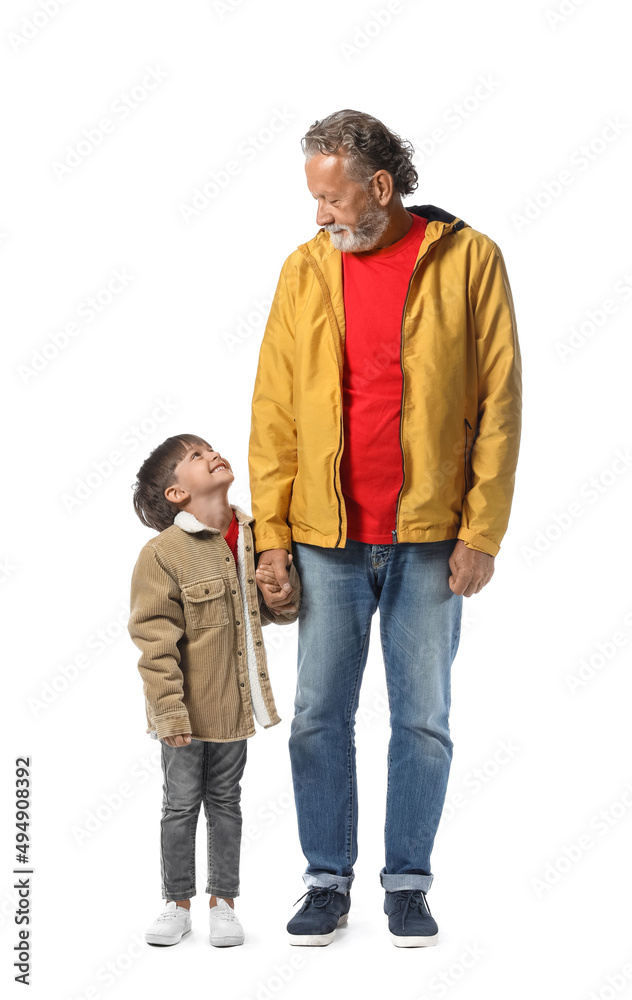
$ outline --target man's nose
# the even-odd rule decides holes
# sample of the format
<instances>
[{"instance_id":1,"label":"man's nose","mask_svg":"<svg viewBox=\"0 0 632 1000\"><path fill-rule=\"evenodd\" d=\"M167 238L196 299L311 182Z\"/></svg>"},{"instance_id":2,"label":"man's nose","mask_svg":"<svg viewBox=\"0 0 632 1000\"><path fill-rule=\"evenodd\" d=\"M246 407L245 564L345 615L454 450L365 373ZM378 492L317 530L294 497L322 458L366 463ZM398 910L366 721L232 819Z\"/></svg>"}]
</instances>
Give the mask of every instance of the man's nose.
<instances>
[{"instance_id":1,"label":"man's nose","mask_svg":"<svg viewBox=\"0 0 632 1000\"><path fill-rule=\"evenodd\" d=\"M317 225L322 226L333 224L335 220L331 210L324 206L318 205L316 220Z\"/></svg>"}]
</instances>

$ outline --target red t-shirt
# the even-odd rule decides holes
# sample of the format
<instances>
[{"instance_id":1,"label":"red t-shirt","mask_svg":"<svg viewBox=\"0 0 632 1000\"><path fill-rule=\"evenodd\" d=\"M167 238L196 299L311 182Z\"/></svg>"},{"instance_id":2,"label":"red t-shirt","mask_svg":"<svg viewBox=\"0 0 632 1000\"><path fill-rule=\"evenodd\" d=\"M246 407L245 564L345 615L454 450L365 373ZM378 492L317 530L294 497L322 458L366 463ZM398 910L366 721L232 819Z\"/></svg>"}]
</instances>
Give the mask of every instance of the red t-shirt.
<instances>
[{"instance_id":1,"label":"red t-shirt","mask_svg":"<svg viewBox=\"0 0 632 1000\"><path fill-rule=\"evenodd\" d=\"M346 335L343 380L343 410L344 444L340 471L350 539L377 544L393 543L392 531L396 526L396 504L403 477L403 464L400 437L402 374L400 358L402 315L410 278L426 228L427 220L410 213L413 220L410 230L404 237L389 247L359 254L342 252Z\"/></svg>"},{"instance_id":2,"label":"red t-shirt","mask_svg":"<svg viewBox=\"0 0 632 1000\"><path fill-rule=\"evenodd\" d=\"M237 553L238 535L239 527L235 512L233 510L233 518L227 531L224 537L232 552L235 560L235 565L237 565Z\"/></svg>"}]
</instances>

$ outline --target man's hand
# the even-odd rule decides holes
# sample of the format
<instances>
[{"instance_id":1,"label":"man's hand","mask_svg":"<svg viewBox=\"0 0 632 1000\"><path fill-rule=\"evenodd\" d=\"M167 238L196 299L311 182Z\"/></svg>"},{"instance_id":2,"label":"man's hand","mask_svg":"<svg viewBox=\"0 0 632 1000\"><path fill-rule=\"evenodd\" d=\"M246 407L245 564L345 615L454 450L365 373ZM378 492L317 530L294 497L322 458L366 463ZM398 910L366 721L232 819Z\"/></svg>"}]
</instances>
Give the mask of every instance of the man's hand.
<instances>
[{"instance_id":1,"label":"man's hand","mask_svg":"<svg viewBox=\"0 0 632 1000\"><path fill-rule=\"evenodd\" d=\"M162 741L166 744L173 747L181 747L190 744L191 740L191 734L182 734L178 735L175 735L163 737Z\"/></svg>"},{"instance_id":2,"label":"man's hand","mask_svg":"<svg viewBox=\"0 0 632 1000\"><path fill-rule=\"evenodd\" d=\"M272 612L278 615L284 612L296 610L296 605L292 604L291 587L287 570L294 557L284 548L263 550L259 558L256 573L257 584L263 595L265 603Z\"/></svg>"},{"instance_id":3,"label":"man's hand","mask_svg":"<svg viewBox=\"0 0 632 1000\"><path fill-rule=\"evenodd\" d=\"M494 556L467 547L463 539L458 539L449 560L449 565L452 572L449 578L449 585L454 594L469 597L479 592L489 582L494 572Z\"/></svg>"}]
</instances>

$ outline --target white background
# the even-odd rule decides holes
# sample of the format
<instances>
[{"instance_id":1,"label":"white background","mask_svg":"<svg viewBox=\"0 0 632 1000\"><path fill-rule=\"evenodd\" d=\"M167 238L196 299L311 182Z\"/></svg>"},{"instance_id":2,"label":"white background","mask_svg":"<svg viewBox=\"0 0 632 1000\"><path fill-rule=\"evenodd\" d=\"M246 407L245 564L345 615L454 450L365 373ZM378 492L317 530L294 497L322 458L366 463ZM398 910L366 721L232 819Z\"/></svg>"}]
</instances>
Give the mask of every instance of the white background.
<instances>
[{"instance_id":1,"label":"white background","mask_svg":"<svg viewBox=\"0 0 632 1000\"><path fill-rule=\"evenodd\" d=\"M215 4L209 0L69 0L47 15L36 0L6 0L1 7L2 189L0 264L5 310L2 570L4 735L1 759L0 975L14 996L13 790L15 757L30 754L32 766L32 996L54 998L210 995L240 998L313 997L350 989L412 1000L443 996L608 998L630 990L629 908L632 764L629 751L630 543L629 290L630 137L629 40L623 0L432 3L408 0L375 21L387 3L267 0ZM524 369L524 430L511 520L488 588L464 603L463 635L453 671L453 765L444 816L433 855L435 882L428 899L442 931L437 948L401 950L389 943L378 876L382 864L387 723L377 617L357 725L361 843L349 925L327 949L291 949L284 929L304 888L287 750L294 692L297 627L265 629L280 725L252 738L243 786L244 841L239 908L248 939L243 948L213 950L207 939L203 820L198 828L198 895L192 902L194 933L173 949L142 947L144 928L161 910L158 843L161 783L154 742L146 735L137 653L124 627L132 565L149 534L132 513L131 486L141 461L165 436L186 431L206 436L230 459L237 476L228 498L249 509L247 454L252 386L269 301L286 255L316 233L315 205L305 186L300 138L314 120L344 107L368 111L415 144L421 183L408 204L434 203L492 237L504 252L516 306ZM230 160L239 171L187 221L182 208ZM126 273L125 286L106 292L115 271ZM132 92L137 104L122 117L122 96ZM99 311L90 317L88 299L100 293ZM94 132L109 116L111 131Z\"/></svg>"}]
</instances>

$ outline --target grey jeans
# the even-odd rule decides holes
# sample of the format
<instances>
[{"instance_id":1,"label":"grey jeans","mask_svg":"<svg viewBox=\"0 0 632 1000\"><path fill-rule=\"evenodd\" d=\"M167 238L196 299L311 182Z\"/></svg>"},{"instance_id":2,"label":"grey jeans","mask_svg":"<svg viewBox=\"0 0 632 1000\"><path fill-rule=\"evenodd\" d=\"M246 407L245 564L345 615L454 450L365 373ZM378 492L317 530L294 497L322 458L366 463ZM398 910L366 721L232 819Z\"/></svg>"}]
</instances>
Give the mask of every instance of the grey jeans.
<instances>
[{"instance_id":1,"label":"grey jeans","mask_svg":"<svg viewBox=\"0 0 632 1000\"><path fill-rule=\"evenodd\" d=\"M161 825L161 866L163 899L176 900L190 899L196 894L195 877L195 838L200 806L203 802L207 823L207 846L208 856L207 893L231 899L239 894L239 868L242 818L240 804L240 782L246 762L247 740L223 743L193 740L188 746L172 747L162 742L163 797Z\"/></svg>"}]
</instances>

